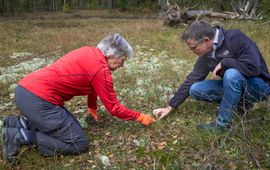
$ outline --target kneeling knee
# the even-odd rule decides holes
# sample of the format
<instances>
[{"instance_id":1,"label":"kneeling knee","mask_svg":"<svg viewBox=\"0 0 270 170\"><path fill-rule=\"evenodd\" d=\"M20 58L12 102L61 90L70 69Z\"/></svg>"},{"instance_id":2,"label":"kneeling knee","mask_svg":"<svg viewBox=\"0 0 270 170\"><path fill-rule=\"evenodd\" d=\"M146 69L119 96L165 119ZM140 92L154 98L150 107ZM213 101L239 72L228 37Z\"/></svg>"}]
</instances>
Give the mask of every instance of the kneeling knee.
<instances>
[{"instance_id":1,"label":"kneeling knee","mask_svg":"<svg viewBox=\"0 0 270 170\"><path fill-rule=\"evenodd\" d=\"M88 151L89 147L89 143L87 139L84 139L86 140L77 143L78 146L79 144L79 150L80 152L84 152Z\"/></svg>"},{"instance_id":2,"label":"kneeling knee","mask_svg":"<svg viewBox=\"0 0 270 170\"><path fill-rule=\"evenodd\" d=\"M234 81L241 79L243 76L237 69L232 68L227 70L226 70L223 77L223 80L227 82Z\"/></svg>"},{"instance_id":3,"label":"kneeling knee","mask_svg":"<svg viewBox=\"0 0 270 170\"><path fill-rule=\"evenodd\" d=\"M223 85L226 86L239 87L243 87L244 84L246 80L244 76L237 70L232 68L233 69L230 69L226 70L226 71L223 78Z\"/></svg>"},{"instance_id":4,"label":"kneeling knee","mask_svg":"<svg viewBox=\"0 0 270 170\"><path fill-rule=\"evenodd\" d=\"M86 145L81 146L79 150L80 150L81 153L86 152L90 149L89 148L88 144Z\"/></svg>"}]
</instances>

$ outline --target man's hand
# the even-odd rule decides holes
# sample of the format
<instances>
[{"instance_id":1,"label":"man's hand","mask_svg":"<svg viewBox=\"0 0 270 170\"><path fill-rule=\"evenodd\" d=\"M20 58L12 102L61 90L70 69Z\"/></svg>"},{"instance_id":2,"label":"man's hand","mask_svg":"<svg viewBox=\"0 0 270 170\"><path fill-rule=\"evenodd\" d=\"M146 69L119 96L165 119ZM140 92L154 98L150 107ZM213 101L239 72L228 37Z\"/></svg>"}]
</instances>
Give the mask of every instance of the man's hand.
<instances>
[{"instance_id":1,"label":"man's hand","mask_svg":"<svg viewBox=\"0 0 270 170\"><path fill-rule=\"evenodd\" d=\"M169 106L165 108L160 108L153 110L153 114L159 119L157 120L160 120L169 114L170 112L173 108L170 106Z\"/></svg>"},{"instance_id":2,"label":"man's hand","mask_svg":"<svg viewBox=\"0 0 270 170\"><path fill-rule=\"evenodd\" d=\"M213 72L212 73L212 79L215 80L217 79L217 74L220 70L221 72L222 67L221 69L221 63L220 63L217 65L216 66Z\"/></svg>"},{"instance_id":3,"label":"man's hand","mask_svg":"<svg viewBox=\"0 0 270 170\"><path fill-rule=\"evenodd\" d=\"M147 126L155 122L156 122L156 120L150 116L145 114L142 114L141 112L140 116L135 120L138 122L143 124Z\"/></svg>"}]
</instances>

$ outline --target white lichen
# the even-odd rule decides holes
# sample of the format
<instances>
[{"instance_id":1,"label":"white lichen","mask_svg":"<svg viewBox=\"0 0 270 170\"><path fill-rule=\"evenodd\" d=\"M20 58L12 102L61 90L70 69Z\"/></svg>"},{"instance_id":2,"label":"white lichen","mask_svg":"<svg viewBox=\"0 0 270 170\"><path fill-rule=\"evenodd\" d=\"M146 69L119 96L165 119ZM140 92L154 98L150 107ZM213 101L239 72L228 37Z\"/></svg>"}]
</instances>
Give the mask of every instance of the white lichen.
<instances>
[{"instance_id":1,"label":"white lichen","mask_svg":"<svg viewBox=\"0 0 270 170\"><path fill-rule=\"evenodd\" d=\"M33 53L23 52L15 52L13 53L11 54L13 55L8 56L12 59L21 58L22 57L33 56Z\"/></svg>"},{"instance_id":2,"label":"white lichen","mask_svg":"<svg viewBox=\"0 0 270 170\"><path fill-rule=\"evenodd\" d=\"M25 75L42 67L52 63L53 62L52 58L51 60L42 58L34 58L31 60L29 60L18 64L13 66L4 67L0 67L0 83L7 84L8 84L11 82L16 82Z\"/></svg>"}]
</instances>

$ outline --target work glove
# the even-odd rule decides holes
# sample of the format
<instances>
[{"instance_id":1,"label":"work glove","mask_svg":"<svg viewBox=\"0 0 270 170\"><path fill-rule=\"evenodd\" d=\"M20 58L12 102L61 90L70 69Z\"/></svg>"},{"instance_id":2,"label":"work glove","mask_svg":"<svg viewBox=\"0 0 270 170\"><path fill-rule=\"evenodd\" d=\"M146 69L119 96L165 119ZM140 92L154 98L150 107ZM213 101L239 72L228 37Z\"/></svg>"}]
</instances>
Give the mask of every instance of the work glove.
<instances>
[{"instance_id":1,"label":"work glove","mask_svg":"<svg viewBox=\"0 0 270 170\"><path fill-rule=\"evenodd\" d=\"M97 123L98 121L97 111L94 109L88 108L89 115L90 113L94 118L96 121Z\"/></svg>"},{"instance_id":2,"label":"work glove","mask_svg":"<svg viewBox=\"0 0 270 170\"><path fill-rule=\"evenodd\" d=\"M141 112L140 116L135 120L138 122L143 124L147 126L155 122L156 122L156 120L150 116L145 114L142 114Z\"/></svg>"}]
</instances>

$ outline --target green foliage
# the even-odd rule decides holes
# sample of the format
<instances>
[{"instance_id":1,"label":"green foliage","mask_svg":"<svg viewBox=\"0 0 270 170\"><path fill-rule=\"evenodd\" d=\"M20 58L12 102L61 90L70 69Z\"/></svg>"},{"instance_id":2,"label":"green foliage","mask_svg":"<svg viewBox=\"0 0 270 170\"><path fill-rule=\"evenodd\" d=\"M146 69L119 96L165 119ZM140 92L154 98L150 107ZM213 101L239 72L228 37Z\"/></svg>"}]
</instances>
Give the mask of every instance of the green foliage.
<instances>
[{"instance_id":1,"label":"green foliage","mask_svg":"<svg viewBox=\"0 0 270 170\"><path fill-rule=\"evenodd\" d=\"M63 12L67 13L71 12L71 7L69 3L65 3L63 6Z\"/></svg>"},{"instance_id":2,"label":"green foliage","mask_svg":"<svg viewBox=\"0 0 270 170\"><path fill-rule=\"evenodd\" d=\"M90 10L94 9L98 9L100 5L98 1L90 1L86 3L86 9L92 9Z\"/></svg>"},{"instance_id":3,"label":"green foliage","mask_svg":"<svg viewBox=\"0 0 270 170\"><path fill-rule=\"evenodd\" d=\"M261 0L261 2L259 6L258 7L258 12L256 13L263 15L261 16L266 16L269 20L270 18L270 1L268 0Z\"/></svg>"}]
</instances>

